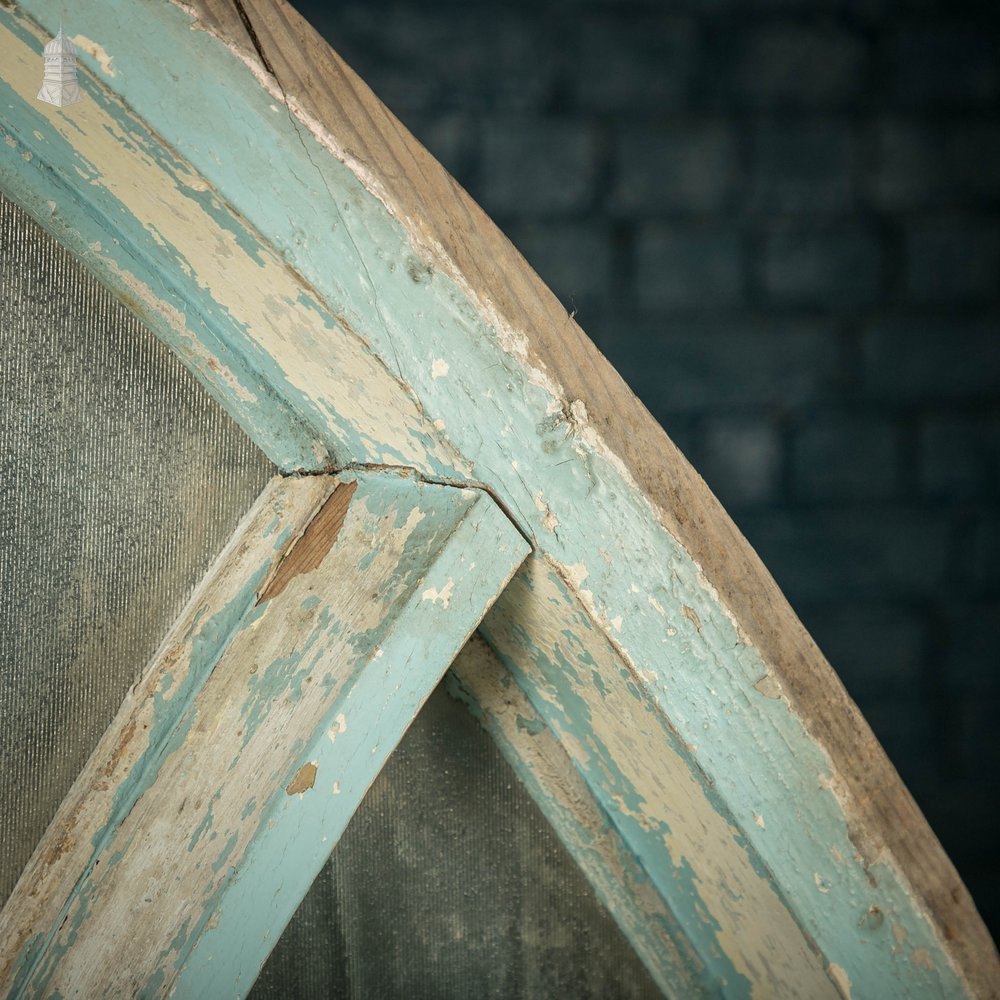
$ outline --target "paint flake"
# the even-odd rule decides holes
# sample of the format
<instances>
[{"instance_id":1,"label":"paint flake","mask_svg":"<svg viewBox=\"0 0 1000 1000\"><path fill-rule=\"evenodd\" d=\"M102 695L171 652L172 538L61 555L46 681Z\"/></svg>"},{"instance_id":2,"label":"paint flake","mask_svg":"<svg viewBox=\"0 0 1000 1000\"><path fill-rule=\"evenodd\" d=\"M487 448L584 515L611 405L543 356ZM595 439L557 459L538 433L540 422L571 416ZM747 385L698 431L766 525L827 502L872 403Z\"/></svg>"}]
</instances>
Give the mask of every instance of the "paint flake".
<instances>
[{"instance_id":1,"label":"paint flake","mask_svg":"<svg viewBox=\"0 0 1000 1000\"><path fill-rule=\"evenodd\" d=\"M775 700L781 699L782 694L781 686L772 674L767 674L753 685L756 690L765 697Z\"/></svg>"},{"instance_id":2,"label":"paint flake","mask_svg":"<svg viewBox=\"0 0 1000 1000\"><path fill-rule=\"evenodd\" d=\"M449 365L444 359L434 359L432 363L431 373L433 379L436 379L447 376L449 372Z\"/></svg>"},{"instance_id":3,"label":"paint flake","mask_svg":"<svg viewBox=\"0 0 1000 1000\"><path fill-rule=\"evenodd\" d=\"M700 618L694 609L687 605L682 605L681 611L685 618L687 618L699 633L700 633L702 626Z\"/></svg>"},{"instance_id":4,"label":"paint flake","mask_svg":"<svg viewBox=\"0 0 1000 1000\"><path fill-rule=\"evenodd\" d=\"M76 34L71 40L78 50L94 59L98 64L102 73L108 77L116 77L117 73L112 65L112 58L100 44L81 34Z\"/></svg>"},{"instance_id":5,"label":"paint flake","mask_svg":"<svg viewBox=\"0 0 1000 1000\"><path fill-rule=\"evenodd\" d=\"M845 970L840 966L835 963L830 963L828 967L828 973L844 1000L851 1000L851 982Z\"/></svg>"},{"instance_id":6,"label":"paint flake","mask_svg":"<svg viewBox=\"0 0 1000 1000\"><path fill-rule=\"evenodd\" d=\"M565 567L565 572L573 586L579 589L584 581L588 578L589 572L583 561L573 565L569 565Z\"/></svg>"},{"instance_id":7,"label":"paint flake","mask_svg":"<svg viewBox=\"0 0 1000 1000\"><path fill-rule=\"evenodd\" d=\"M317 771L317 762L313 761L303 765L299 769L285 789L287 795L291 796L297 794L301 796L304 793L314 787Z\"/></svg>"},{"instance_id":8,"label":"paint flake","mask_svg":"<svg viewBox=\"0 0 1000 1000\"><path fill-rule=\"evenodd\" d=\"M454 588L454 581L450 578L443 588L439 589L431 587L424 590L422 596L422 600L437 604L439 601L444 608L448 607Z\"/></svg>"},{"instance_id":9,"label":"paint flake","mask_svg":"<svg viewBox=\"0 0 1000 1000\"><path fill-rule=\"evenodd\" d=\"M347 727L346 719L344 713L339 713L336 717L331 727L327 730L327 734L331 742L335 742L338 735L346 731Z\"/></svg>"}]
</instances>

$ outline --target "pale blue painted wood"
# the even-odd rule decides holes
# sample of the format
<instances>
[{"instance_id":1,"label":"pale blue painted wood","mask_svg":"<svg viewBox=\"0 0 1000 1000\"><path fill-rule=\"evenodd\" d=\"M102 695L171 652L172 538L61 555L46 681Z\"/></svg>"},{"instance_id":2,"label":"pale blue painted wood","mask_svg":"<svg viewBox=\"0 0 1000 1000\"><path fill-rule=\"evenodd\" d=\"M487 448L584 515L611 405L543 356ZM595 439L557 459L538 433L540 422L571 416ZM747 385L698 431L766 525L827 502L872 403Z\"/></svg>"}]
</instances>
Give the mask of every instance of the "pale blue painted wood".
<instances>
[{"instance_id":1,"label":"pale blue painted wood","mask_svg":"<svg viewBox=\"0 0 1000 1000\"><path fill-rule=\"evenodd\" d=\"M616 826L611 814L594 797L572 759L490 647L479 635L472 639L455 660L446 677L449 693L465 704L494 740L592 886L640 957L664 995L681 999L714 994L715 985L684 926L665 902Z\"/></svg>"},{"instance_id":2,"label":"pale blue painted wood","mask_svg":"<svg viewBox=\"0 0 1000 1000\"><path fill-rule=\"evenodd\" d=\"M71 869L60 876L39 864L4 912L33 922L34 931L14 955L10 996L178 996L211 998L246 995L275 942L332 850L367 789L420 707L526 553L528 544L483 491L427 484L392 473L345 473L340 476L277 480L246 522L147 672L141 697L125 707L84 774L114 776L112 794L86 793L60 815L40 853L53 858L67 827L84 848L55 863ZM32 894L49 887L46 878L73 887L64 903L49 912L47 928L31 910ZM134 762L125 774L115 773L117 759L135 739Z\"/></svg>"},{"instance_id":3,"label":"pale blue painted wood","mask_svg":"<svg viewBox=\"0 0 1000 1000\"><path fill-rule=\"evenodd\" d=\"M179 349L227 407L281 467L323 468L329 461L400 462L430 477L480 480L493 489L549 561L543 574L504 594L485 629L538 713L574 753L589 788L620 825L621 835L667 897L701 917L688 930L729 996L748 995L768 972L734 964L732 943L716 927L720 890L694 874L700 858L677 853L669 812L657 811L621 767L612 740L619 703L606 694L613 679L653 721L675 735L669 749L692 775L703 776L704 798L735 831L725 851L757 873L756 893L770 886L794 916L834 988L881 996L965 994L946 948L890 860L859 853L828 761L787 702L767 684L769 671L683 548L665 530L646 499L603 447L579 402L566 399L512 347L517 331L497 330L460 284L419 260L410 236L360 180L288 115L230 52L205 33L192 31L185 12L165 5L126 17L118 0L105 0L88 8L88 33L99 37L116 71L102 80L144 116L155 136L91 80L84 87L140 152L122 142L121 157L150 157L170 178L177 211L198 207L227 239L262 261L277 251L306 280L299 297L286 303L313 316L316 355L362 336L383 373L402 375L402 384L385 391L393 422L405 432L389 446L369 425L372 407L356 394L366 381L319 360L309 380L289 365L284 345L266 341L219 302L189 259L161 243L112 177L95 172L70 136L16 93L0 88L13 155L0 160L0 183L121 292L144 288L186 315L186 332L148 311L150 325ZM610 642L617 659L610 678L582 670L590 642ZM2 11L0 21L29 48L41 45L23 21ZM198 190L175 150L181 150L213 190ZM41 0L26 0L22 8L46 22L54 16ZM550 573L554 581L542 599L531 594ZM210 359L219 359L230 378L219 377Z\"/></svg>"}]
</instances>

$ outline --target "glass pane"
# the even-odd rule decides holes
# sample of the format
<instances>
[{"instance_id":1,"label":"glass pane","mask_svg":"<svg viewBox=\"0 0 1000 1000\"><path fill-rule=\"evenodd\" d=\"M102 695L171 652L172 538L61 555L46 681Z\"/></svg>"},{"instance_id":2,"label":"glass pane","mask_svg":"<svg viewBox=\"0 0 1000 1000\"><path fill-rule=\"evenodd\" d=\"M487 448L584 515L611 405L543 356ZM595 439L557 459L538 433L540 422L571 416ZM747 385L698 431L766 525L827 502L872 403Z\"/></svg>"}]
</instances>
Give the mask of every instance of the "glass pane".
<instances>
[{"instance_id":1,"label":"glass pane","mask_svg":"<svg viewBox=\"0 0 1000 1000\"><path fill-rule=\"evenodd\" d=\"M659 991L497 748L468 711L439 686L369 792L327 864L278 943L251 994L251 1000L287 1000L324 997L357 1000L466 1000L474 998L605 1000L660 997Z\"/></svg>"},{"instance_id":2,"label":"glass pane","mask_svg":"<svg viewBox=\"0 0 1000 1000\"><path fill-rule=\"evenodd\" d=\"M5 900L63 796L192 589L272 473L271 465L166 348L63 249L9 201L0 196L0 513L0 843L0 902Z\"/></svg>"}]
</instances>

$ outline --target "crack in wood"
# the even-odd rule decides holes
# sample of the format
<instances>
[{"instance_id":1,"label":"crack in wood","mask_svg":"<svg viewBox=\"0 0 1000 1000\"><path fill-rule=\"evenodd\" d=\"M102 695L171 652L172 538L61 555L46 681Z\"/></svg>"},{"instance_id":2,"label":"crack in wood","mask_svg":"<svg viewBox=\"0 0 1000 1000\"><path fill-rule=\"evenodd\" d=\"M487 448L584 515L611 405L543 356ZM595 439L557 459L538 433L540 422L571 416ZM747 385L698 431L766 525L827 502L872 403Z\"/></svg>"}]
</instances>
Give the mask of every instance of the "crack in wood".
<instances>
[{"instance_id":1,"label":"crack in wood","mask_svg":"<svg viewBox=\"0 0 1000 1000\"><path fill-rule=\"evenodd\" d=\"M428 475L413 466L398 464L351 462L340 464L335 464L319 471L297 470L288 474L298 477L314 475L338 475L343 472L359 471L364 472L378 471L403 476L408 476L424 484L445 486L461 489L472 489L482 491L495 503L527 543L531 552L536 552L536 543L533 535L527 527L525 519L516 517L509 503L488 483L474 479L458 479L449 477Z\"/></svg>"},{"instance_id":2,"label":"crack in wood","mask_svg":"<svg viewBox=\"0 0 1000 1000\"><path fill-rule=\"evenodd\" d=\"M264 52L252 22L243 5L241 0L233 0L235 8L260 59L263 66L269 74L277 80L277 76L270 61Z\"/></svg>"}]
</instances>

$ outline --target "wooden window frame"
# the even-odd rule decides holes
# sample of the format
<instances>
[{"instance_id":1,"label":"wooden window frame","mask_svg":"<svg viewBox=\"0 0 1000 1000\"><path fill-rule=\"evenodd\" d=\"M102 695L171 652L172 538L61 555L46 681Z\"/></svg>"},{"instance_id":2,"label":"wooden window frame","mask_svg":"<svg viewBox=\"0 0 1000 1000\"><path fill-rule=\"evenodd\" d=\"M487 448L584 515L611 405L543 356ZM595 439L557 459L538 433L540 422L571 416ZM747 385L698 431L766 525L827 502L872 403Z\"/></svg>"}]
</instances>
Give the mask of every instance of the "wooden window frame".
<instances>
[{"instance_id":1,"label":"wooden window frame","mask_svg":"<svg viewBox=\"0 0 1000 1000\"><path fill-rule=\"evenodd\" d=\"M452 682L490 730L667 995L990 996L1000 980L996 951L966 889L863 719L760 561L694 471L544 285L472 201L283 0L151 2L96 0L86 10L82 104L61 110L34 102L42 46L58 24L46 0L0 4L1 189L68 247L169 345L284 474L399 469L426 483L485 491L530 541L532 552L482 623L479 641L459 659Z\"/></svg>"}]
</instances>

